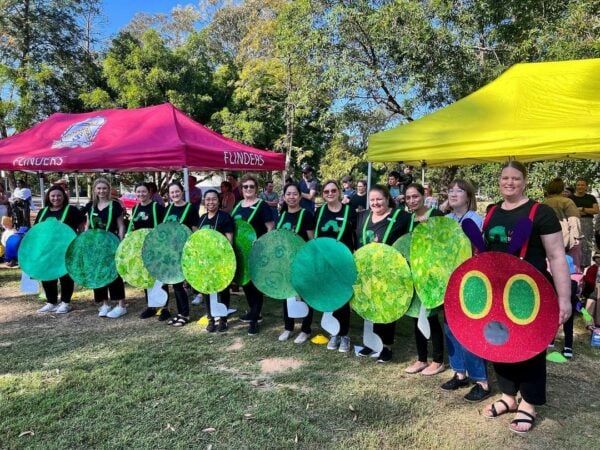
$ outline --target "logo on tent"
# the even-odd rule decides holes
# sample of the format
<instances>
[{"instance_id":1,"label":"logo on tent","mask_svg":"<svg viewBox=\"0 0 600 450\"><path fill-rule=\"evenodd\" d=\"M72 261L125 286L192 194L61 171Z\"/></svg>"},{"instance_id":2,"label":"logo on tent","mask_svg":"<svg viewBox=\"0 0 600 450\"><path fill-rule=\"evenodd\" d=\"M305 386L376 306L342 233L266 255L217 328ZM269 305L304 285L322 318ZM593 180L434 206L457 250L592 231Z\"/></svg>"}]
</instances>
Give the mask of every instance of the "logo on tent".
<instances>
[{"instance_id":1,"label":"logo on tent","mask_svg":"<svg viewBox=\"0 0 600 450\"><path fill-rule=\"evenodd\" d=\"M74 124L70 126L64 131L59 140L54 141L51 148L74 148L79 147L86 148L92 145L95 138L101 127L106 123L106 118L99 116L86 119L85 120Z\"/></svg>"}]
</instances>

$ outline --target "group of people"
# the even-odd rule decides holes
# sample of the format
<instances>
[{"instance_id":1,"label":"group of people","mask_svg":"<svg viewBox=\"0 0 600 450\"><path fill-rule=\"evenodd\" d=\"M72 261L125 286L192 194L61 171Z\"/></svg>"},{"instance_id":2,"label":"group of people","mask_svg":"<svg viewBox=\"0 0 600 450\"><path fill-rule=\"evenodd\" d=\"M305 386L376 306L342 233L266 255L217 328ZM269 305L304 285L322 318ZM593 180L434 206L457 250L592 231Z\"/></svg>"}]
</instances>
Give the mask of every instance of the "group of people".
<instances>
[{"instance_id":1,"label":"group of people","mask_svg":"<svg viewBox=\"0 0 600 450\"><path fill-rule=\"evenodd\" d=\"M312 175L312 167L304 166L302 182L285 184L282 197L283 205L276 216L273 210L275 200L260 195L258 180L250 174L244 175L239 182L234 175L221 185L221 192L207 190L203 195L206 212L200 216L198 205L185 201L183 185L175 181L168 185L169 204L165 207L156 202L147 184L141 182L134 189L140 203L133 208L129 225L125 227L122 205L110 198L111 186L105 178L98 178L93 185L92 199L81 211L68 205L67 196L61 186L53 186L46 194L46 207L38 213L36 224L53 217L78 230L101 228L123 239L127 232L143 228L152 228L163 222L176 221L194 230L205 228L216 230L233 243L235 220L243 220L251 225L258 238L274 229L289 229L305 240L323 237L332 238L342 243L352 252L370 243L391 244L402 235L409 233L432 217L445 214L427 202L425 187L412 181L399 189L396 184L372 186L366 193L366 182L359 181L356 192L349 186L351 179L325 181L319 189L324 203L318 209L314 207L318 186ZM521 164L512 160L504 166L498 180L502 199L488 214L485 221L477 214L474 187L466 180L454 180L448 186L448 217L460 224L468 218L476 223L490 251L506 252L514 228L522 218L530 216L535 201L526 197L527 169ZM444 370L444 347L447 349L453 377L441 386L446 391L474 385L464 398L469 401L480 401L491 396L486 361L468 351L453 335L447 324L440 321L440 308L427 311L433 354L428 354L428 340L421 331L417 318L413 318L417 354L414 362L405 369L408 374L436 375ZM490 418L514 412L511 430L520 433L528 432L535 423L535 407L546 402L546 354L541 353L526 361L515 363L493 363L502 397L487 407L483 414ZM553 282L558 297L559 325L571 318L571 284L559 219L550 206L539 204L533 211L533 229L523 258ZM124 282L119 276L108 286L94 290L94 300L100 304L99 317L117 318L126 313ZM178 314L172 315L167 305L159 310L147 307L141 314L142 319L155 316L178 328L190 321L190 306L183 282L172 285ZM70 309L73 281L66 275L59 280L43 282L47 303L39 312L67 313ZM243 288L249 309L239 320L248 324L248 335L258 335L264 296L251 280ZM374 323L373 331L381 338L384 348L378 353L364 346L358 356L371 357L382 364L391 361L397 323ZM351 348L350 333L351 309L347 303L332 313L339 323L339 332L330 338L326 349L349 353ZM309 313L301 320L300 331L294 340L298 345L306 342L312 334L313 309L309 308ZM293 337L295 320L289 317L285 301L282 314L284 329L278 340L285 341ZM208 332L227 330L227 317L220 317L217 325L207 300ZM220 302L229 307L229 288L220 293ZM57 284L62 284L59 304ZM590 207L583 206L583 212L593 212Z\"/></svg>"}]
</instances>

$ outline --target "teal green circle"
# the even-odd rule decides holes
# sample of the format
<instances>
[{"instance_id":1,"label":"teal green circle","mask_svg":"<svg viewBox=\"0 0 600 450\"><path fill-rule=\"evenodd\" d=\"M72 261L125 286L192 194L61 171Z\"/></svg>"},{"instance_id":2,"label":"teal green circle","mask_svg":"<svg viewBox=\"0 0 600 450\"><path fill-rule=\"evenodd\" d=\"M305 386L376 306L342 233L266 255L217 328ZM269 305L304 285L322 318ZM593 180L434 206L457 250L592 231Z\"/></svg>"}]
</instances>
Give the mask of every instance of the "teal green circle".
<instances>
[{"instance_id":1,"label":"teal green circle","mask_svg":"<svg viewBox=\"0 0 600 450\"><path fill-rule=\"evenodd\" d=\"M90 229L79 235L72 241L67 250L66 257L66 266L69 274L76 283L84 287L92 289L104 287L108 285L118 277L118 273L116 269L115 256L119 243L119 239L112 233L99 229Z\"/></svg>"},{"instance_id":2,"label":"teal green circle","mask_svg":"<svg viewBox=\"0 0 600 450\"><path fill-rule=\"evenodd\" d=\"M249 258L252 247L257 238L254 228L247 222L241 219L235 219L234 244L234 249L237 263L235 276L234 279L236 283L243 286L250 281L250 275Z\"/></svg>"},{"instance_id":3,"label":"teal green circle","mask_svg":"<svg viewBox=\"0 0 600 450\"><path fill-rule=\"evenodd\" d=\"M488 303L489 295L486 284L479 275L470 275L468 279L464 282L464 286L462 295L465 300L464 305L468 312L474 315L479 315L484 311Z\"/></svg>"},{"instance_id":4,"label":"teal green circle","mask_svg":"<svg viewBox=\"0 0 600 450\"><path fill-rule=\"evenodd\" d=\"M331 238L324 237L308 241L296 254L292 262L292 285L305 302L315 310L325 312L334 312L349 301L353 293L353 287L357 278L356 264L350 250L342 243Z\"/></svg>"},{"instance_id":5,"label":"teal green circle","mask_svg":"<svg viewBox=\"0 0 600 450\"><path fill-rule=\"evenodd\" d=\"M144 266L142 256L142 250L144 242L151 229L147 228L133 231L127 234L116 251L115 260L117 271L124 280L132 286L139 288L146 289L152 288L156 281Z\"/></svg>"},{"instance_id":6,"label":"teal green circle","mask_svg":"<svg viewBox=\"0 0 600 450\"><path fill-rule=\"evenodd\" d=\"M535 308L535 295L532 287L526 280L515 280L511 285L508 294L508 306L512 314L519 320L526 320L530 318Z\"/></svg>"},{"instance_id":7,"label":"teal green circle","mask_svg":"<svg viewBox=\"0 0 600 450\"><path fill-rule=\"evenodd\" d=\"M358 274L358 278L354 287L354 295L351 300L351 307L361 317L374 323L391 323L403 316L409 308L413 295L413 284L410 269L406 260L397 250L388 245L379 243L371 243L357 250L354 254Z\"/></svg>"},{"instance_id":8,"label":"teal green circle","mask_svg":"<svg viewBox=\"0 0 600 450\"><path fill-rule=\"evenodd\" d=\"M208 294L221 291L228 287L234 277L236 266L236 262L234 250L226 237L217 231L210 229L202 229L193 233L187 241L184 246L181 258L181 264L184 276L193 288L202 293Z\"/></svg>"},{"instance_id":9,"label":"teal green circle","mask_svg":"<svg viewBox=\"0 0 600 450\"><path fill-rule=\"evenodd\" d=\"M178 222L167 222L159 224L156 228L151 230L144 241L142 249L142 258L145 266L150 274L157 280L165 284L176 284L184 281L184 277L181 265L181 257L184 245L191 234L191 230L187 226L183 225Z\"/></svg>"},{"instance_id":10,"label":"teal green circle","mask_svg":"<svg viewBox=\"0 0 600 450\"><path fill-rule=\"evenodd\" d=\"M255 241L250 253L249 260L250 276L252 281L259 290L269 297L276 299L286 299L298 294L291 283L292 267L292 262L296 254L305 243L303 239L292 231L280 229L269 232Z\"/></svg>"},{"instance_id":11,"label":"teal green circle","mask_svg":"<svg viewBox=\"0 0 600 450\"><path fill-rule=\"evenodd\" d=\"M19 265L22 270L33 279L43 281L48 281L57 279L63 276L67 273L66 261L66 253L68 248L72 241L76 238L76 234L71 227L53 218L49 218L44 221L33 226L24 236L19 246L18 255Z\"/></svg>"}]
</instances>

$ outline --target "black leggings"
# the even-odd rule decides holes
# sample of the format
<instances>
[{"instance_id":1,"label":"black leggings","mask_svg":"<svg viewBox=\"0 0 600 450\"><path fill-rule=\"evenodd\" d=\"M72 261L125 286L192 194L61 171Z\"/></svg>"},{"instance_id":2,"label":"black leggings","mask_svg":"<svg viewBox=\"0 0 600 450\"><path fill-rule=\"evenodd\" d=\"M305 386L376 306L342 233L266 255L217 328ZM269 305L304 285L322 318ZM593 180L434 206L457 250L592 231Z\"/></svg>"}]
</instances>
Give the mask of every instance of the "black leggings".
<instances>
[{"instance_id":1,"label":"black leggings","mask_svg":"<svg viewBox=\"0 0 600 450\"><path fill-rule=\"evenodd\" d=\"M123 280L119 275L115 280L108 285L101 288L93 289L94 297L94 302L100 302L107 301L110 293L110 300L125 300L125 290Z\"/></svg>"},{"instance_id":2,"label":"black leggings","mask_svg":"<svg viewBox=\"0 0 600 450\"><path fill-rule=\"evenodd\" d=\"M546 351L528 360L517 363L492 363L496 372L498 382L501 392L508 395L516 396L519 391L523 399L527 402L534 405L542 405L546 403Z\"/></svg>"},{"instance_id":3,"label":"black leggings","mask_svg":"<svg viewBox=\"0 0 600 450\"><path fill-rule=\"evenodd\" d=\"M190 309L187 292L185 290L183 281L179 283L176 283L172 285L175 297L178 313L183 316L188 317L190 313Z\"/></svg>"},{"instance_id":4,"label":"black leggings","mask_svg":"<svg viewBox=\"0 0 600 450\"><path fill-rule=\"evenodd\" d=\"M258 290L254 284L251 281L244 285L243 288L250 310L248 315L251 322L256 323L258 320L261 314L264 297L262 293Z\"/></svg>"},{"instance_id":5,"label":"black leggings","mask_svg":"<svg viewBox=\"0 0 600 450\"><path fill-rule=\"evenodd\" d=\"M308 313L306 317L302 318L301 329L302 332L309 334L312 332L311 327L314 311L312 307L308 306ZM290 331L294 331L295 319L288 316L287 300L283 299L284 326L285 330Z\"/></svg>"},{"instance_id":6,"label":"black leggings","mask_svg":"<svg viewBox=\"0 0 600 450\"><path fill-rule=\"evenodd\" d=\"M381 338L382 342L386 346L390 346L394 344L395 331L396 327L396 321L386 324L375 323L373 327L373 331Z\"/></svg>"},{"instance_id":7,"label":"black leggings","mask_svg":"<svg viewBox=\"0 0 600 450\"><path fill-rule=\"evenodd\" d=\"M428 321L430 326L433 355L432 354L433 362L438 363L443 363L444 337L441 325L437 314L428 317ZM413 317L416 344L419 362L427 362L428 357L427 340L418 328L418 319Z\"/></svg>"},{"instance_id":8,"label":"black leggings","mask_svg":"<svg viewBox=\"0 0 600 450\"><path fill-rule=\"evenodd\" d=\"M67 274L55 280L46 281L42 281L42 285L46 295L47 302L55 305L58 301L58 283L60 279L61 293L61 302L70 303L71 299L74 289L74 282L70 276Z\"/></svg>"},{"instance_id":9,"label":"black leggings","mask_svg":"<svg viewBox=\"0 0 600 450\"><path fill-rule=\"evenodd\" d=\"M219 302L225 305L229 310L230 302L230 297L229 286L223 290L218 293ZM210 320L214 319L211 314L210 305L210 295L204 294L204 301L207 312L207 316ZM227 316L219 318L222 321L227 321Z\"/></svg>"},{"instance_id":10,"label":"black leggings","mask_svg":"<svg viewBox=\"0 0 600 450\"><path fill-rule=\"evenodd\" d=\"M577 293L577 283L571 279L571 297L572 313L568 320L563 324L564 340L564 346L566 347L573 348L573 329L574 313L576 310L576 306L578 302Z\"/></svg>"},{"instance_id":11,"label":"black leggings","mask_svg":"<svg viewBox=\"0 0 600 450\"><path fill-rule=\"evenodd\" d=\"M333 312L333 316L337 319L340 325L340 329L338 335L341 336L347 336L349 332L350 325L350 321L351 311L350 304L349 302Z\"/></svg>"}]
</instances>

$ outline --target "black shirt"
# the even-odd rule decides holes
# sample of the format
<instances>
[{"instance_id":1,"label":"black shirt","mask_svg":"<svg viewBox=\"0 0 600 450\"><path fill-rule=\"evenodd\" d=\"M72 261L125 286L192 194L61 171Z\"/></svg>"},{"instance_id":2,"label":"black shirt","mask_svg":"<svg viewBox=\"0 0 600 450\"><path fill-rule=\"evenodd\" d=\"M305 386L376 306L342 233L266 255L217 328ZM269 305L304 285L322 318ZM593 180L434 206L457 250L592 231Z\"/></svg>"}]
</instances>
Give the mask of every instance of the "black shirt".
<instances>
[{"instance_id":1,"label":"black shirt","mask_svg":"<svg viewBox=\"0 0 600 450\"><path fill-rule=\"evenodd\" d=\"M165 208L152 200L148 205L137 204L132 210L131 223L132 225L130 229L135 230L147 228L154 228L156 224L162 223L165 213ZM156 217L154 217L154 211L156 211Z\"/></svg>"},{"instance_id":2,"label":"black shirt","mask_svg":"<svg viewBox=\"0 0 600 450\"><path fill-rule=\"evenodd\" d=\"M200 218L198 228L201 229L210 229L215 230L225 235L227 233L234 233L234 223L232 218L226 211L218 210L216 214L211 218L208 217L208 213L203 214Z\"/></svg>"},{"instance_id":3,"label":"black shirt","mask_svg":"<svg viewBox=\"0 0 600 450\"><path fill-rule=\"evenodd\" d=\"M357 227L356 229L358 248L372 242L377 242L391 245L401 236L407 233L410 225L411 215L403 210L392 209L386 218L376 223L372 222L372 211L364 211L359 214ZM384 238L389 226L391 228L387 238L384 243ZM365 229L365 220L367 222ZM394 220L396 212L397 214Z\"/></svg>"},{"instance_id":4,"label":"black shirt","mask_svg":"<svg viewBox=\"0 0 600 450\"><path fill-rule=\"evenodd\" d=\"M117 219L123 216L123 209L121 205L118 201L112 200L111 201L110 205L101 210L94 206L92 202L87 203L83 210L83 211L88 217L89 229L102 229L118 235L118 226ZM112 215L110 211L112 205ZM109 219L110 215L110 223L108 223Z\"/></svg>"},{"instance_id":5,"label":"black shirt","mask_svg":"<svg viewBox=\"0 0 600 450\"><path fill-rule=\"evenodd\" d=\"M242 207L243 201L238 202L232 213L234 219L241 219L250 223L250 224L256 232L257 238L265 234L268 230L265 224L269 222L273 222L273 217L271 208L263 201L259 200L258 202L248 207Z\"/></svg>"},{"instance_id":6,"label":"black shirt","mask_svg":"<svg viewBox=\"0 0 600 450\"><path fill-rule=\"evenodd\" d=\"M339 212L332 212L325 203L318 210L315 215L316 219L315 228L315 237L328 237L333 238L342 242L353 252L355 248L355 235L356 213L348 204L342 206ZM345 221L346 210L348 210L347 218ZM340 237L340 232L342 233Z\"/></svg>"},{"instance_id":7,"label":"black shirt","mask_svg":"<svg viewBox=\"0 0 600 450\"><path fill-rule=\"evenodd\" d=\"M282 212L281 216L277 224L277 229L287 229L295 232L306 241L309 239L308 236L307 231L314 231L315 227L313 214L309 210L301 209L301 210L291 213L287 211ZM298 220L302 214L302 219L298 231Z\"/></svg>"},{"instance_id":8,"label":"black shirt","mask_svg":"<svg viewBox=\"0 0 600 450\"><path fill-rule=\"evenodd\" d=\"M70 227L76 232L81 224L85 222L85 217L77 207L67 205L68 210L66 214L65 218L63 222ZM50 218L54 218L60 222L65 211L65 208L61 208L60 210L52 211L48 206L39 212L37 216L34 224L42 222Z\"/></svg>"},{"instance_id":9,"label":"black shirt","mask_svg":"<svg viewBox=\"0 0 600 450\"><path fill-rule=\"evenodd\" d=\"M586 194L580 197L574 195L569 197L575 204L579 208L593 208L593 205L598 202L594 196L589 194ZM593 217L593 214L584 213L582 212L580 217L589 217L589 218Z\"/></svg>"},{"instance_id":10,"label":"black shirt","mask_svg":"<svg viewBox=\"0 0 600 450\"><path fill-rule=\"evenodd\" d=\"M366 209L367 199L367 194L361 196L356 193L350 197L349 203L353 211L356 211L360 206L364 210Z\"/></svg>"},{"instance_id":11,"label":"black shirt","mask_svg":"<svg viewBox=\"0 0 600 450\"><path fill-rule=\"evenodd\" d=\"M199 216L198 206L186 202L183 206L178 206L171 204L166 208L165 215L163 222L179 222L191 229L198 226Z\"/></svg>"}]
</instances>

